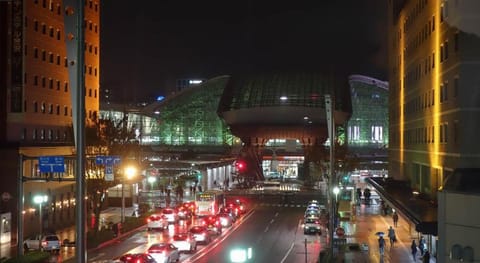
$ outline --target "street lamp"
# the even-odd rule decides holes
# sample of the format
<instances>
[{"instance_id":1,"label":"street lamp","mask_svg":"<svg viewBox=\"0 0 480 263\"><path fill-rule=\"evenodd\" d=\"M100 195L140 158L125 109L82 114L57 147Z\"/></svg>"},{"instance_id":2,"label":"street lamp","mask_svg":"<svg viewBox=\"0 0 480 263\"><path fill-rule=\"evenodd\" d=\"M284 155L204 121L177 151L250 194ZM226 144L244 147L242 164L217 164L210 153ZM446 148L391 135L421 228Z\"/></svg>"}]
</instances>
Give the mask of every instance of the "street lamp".
<instances>
[{"instance_id":1,"label":"street lamp","mask_svg":"<svg viewBox=\"0 0 480 263\"><path fill-rule=\"evenodd\" d=\"M48 200L48 196L46 195L35 195L33 199L34 203L39 205L39 219L40 227L39 225L40 230L39 241L39 248L41 248L41 238L43 234L43 229L42 210L42 204L47 202Z\"/></svg>"},{"instance_id":2,"label":"street lamp","mask_svg":"<svg viewBox=\"0 0 480 263\"><path fill-rule=\"evenodd\" d=\"M340 192L340 188L337 186L336 185L333 189L333 193L335 194L335 201L338 202L338 195Z\"/></svg>"},{"instance_id":3,"label":"street lamp","mask_svg":"<svg viewBox=\"0 0 480 263\"><path fill-rule=\"evenodd\" d=\"M149 176L147 179L147 180L150 184L151 187L150 192L151 209L155 208L154 207L153 194L153 186L156 181L156 177L154 176Z\"/></svg>"},{"instance_id":4,"label":"street lamp","mask_svg":"<svg viewBox=\"0 0 480 263\"><path fill-rule=\"evenodd\" d=\"M133 178L137 173L137 169L133 166L128 166L124 168L124 173L122 177L121 178L122 183L121 188L122 203L121 212L121 223L124 223L125 221L125 202L124 187L125 179L129 180Z\"/></svg>"}]
</instances>

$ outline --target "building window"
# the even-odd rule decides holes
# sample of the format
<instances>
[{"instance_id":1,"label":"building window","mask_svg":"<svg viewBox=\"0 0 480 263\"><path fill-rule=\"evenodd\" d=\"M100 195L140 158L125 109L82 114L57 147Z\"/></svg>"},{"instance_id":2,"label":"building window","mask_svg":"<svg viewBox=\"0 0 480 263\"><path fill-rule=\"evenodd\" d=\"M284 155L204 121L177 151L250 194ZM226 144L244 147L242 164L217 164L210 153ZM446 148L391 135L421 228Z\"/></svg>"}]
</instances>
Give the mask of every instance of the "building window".
<instances>
[{"instance_id":1,"label":"building window","mask_svg":"<svg viewBox=\"0 0 480 263\"><path fill-rule=\"evenodd\" d=\"M459 51L459 34L457 31L454 36L454 51L457 52Z\"/></svg>"},{"instance_id":2,"label":"building window","mask_svg":"<svg viewBox=\"0 0 480 263\"><path fill-rule=\"evenodd\" d=\"M371 140L375 142L379 142L383 141L383 127L381 126L372 126L372 133Z\"/></svg>"},{"instance_id":3,"label":"building window","mask_svg":"<svg viewBox=\"0 0 480 263\"><path fill-rule=\"evenodd\" d=\"M41 107L41 112L44 113L46 112L46 106L45 102L42 102Z\"/></svg>"},{"instance_id":4,"label":"building window","mask_svg":"<svg viewBox=\"0 0 480 263\"><path fill-rule=\"evenodd\" d=\"M68 67L68 59L66 58L64 58L64 66L67 67Z\"/></svg>"},{"instance_id":5,"label":"building window","mask_svg":"<svg viewBox=\"0 0 480 263\"><path fill-rule=\"evenodd\" d=\"M57 55L57 60L56 64L59 65L60 65L60 61L61 61L60 55Z\"/></svg>"},{"instance_id":6,"label":"building window","mask_svg":"<svg viewBox=\"0 0 480 263\"><path fill-rule=\"evenodd\" d=\"M64 92L68 92L68 82L65 82L64 85Z\"/></svg>"},{"instance_id":7,"label":"building window","mask_svg":"<svg viewBox=\"0 0 480 263\"><path fill-rule=\"evenodd\" d=\"M45 34L46 34L46 24L42 24L42 33Z\"/></svg>"},{"instance_id":8,"label":"building window","mask_svg":"<svg viewBox=\"0 0 480 263\"><path fill-rule=\"evenodd\" d=\"M94 54L97 55L98 51L98 49L96 45L94 48Z\"/></svg>"},{"instance_id":9,"label":"building window","mask_svg":"<svg viewBox=\"0 0 480 263\"><path fill-rule=\"evenodd\" d=\"M53 114L53 105L51 104L49 104L49 114Z\"/></svg>"},{"instance_id":10,"label":"building window","mask_svg":"<svg viewBox=\"0 0 480 263\"><path fill-rule=\"evenodd\" d=\"M57 40L60 40L61 38L61 34L60 30L57 30L56 37L57 35Z\"/></svg>"},{"instance_id":11,"label":"building window","mask_svg":"<svg viewBox=\"0 0 480 263\"><path fill-rule=\"evenodd\" d=\"M60 90L60 80L57 80L56 83L56 90Z\"/></svg>"},{"instance_id":12,"label":"building window","mask_svg":"<svg viewBox=\"0 0 480 263\"><path fill-rule=\"evenodd\" d=\"M24 140L26 139L27 130L28 129L24 128L23 127L22 132L20 137L22 137L19 139Z\"/></svg>"},{"instance_id":13,"label":"building window","mask_svg":"<svg viewBox=\"0 0 480 263\"><path fill-rule=\"evenodd\" d=\"M42 52L42 60L45 61L46 61L46 52L44 49Z\"/></svg>"},{"instance_id":14,"label":"building window","mask_svg":"<svg viewBox=\"0 0 480 263\"><path fill-rule=\"evenodd\" d=\"M49 27L49 35L50 37L54 37L54 31L53 27Z\"/></svg>"},{"instance_id":15,"label":"building window","mask_svg":"<svg viewBox=\"0 0 480 263\"><path fill-rule=\"evenodd\" d=\"M46 84L46 78L44 77L42 77L42 87L45 88Z\"/></svg>"},{"instance_id":16,"label":"building window","mask_svg":"<svg viewBox=\"0 0 480 263\"><path fill-rule=\"evenodd\" d=\"M51 53L49 53L49 61L50 63L54 63L54 55Z\"/></svg>"},{"instance_id":17,"label":"building window","mask_svg":"<svg viewBox=\"0 0 480 263\"><path fill-rule=\"evenodd\" d=\"M360 140L360 127L358 126L352 126L350 127L349 128L349 137L350 137L352 141L356 141Z\"/></svg>"},{"instance_id":18,"label":"building window","mask_svg":"<svg viewBox=\"0 0 480 263\"><path fill-rule=\"evenodd\" d=\"M38 104L35 100L34 102L34 106L33 104L34 110L34 112L37 113L38 111Z\"/></svg>"},{"instance_id":19,"label":"building window","mask_svg":"<svg viewBox=\"0 0 480 263\"><path fill-rule=\"evenodd\" d=\"M35 47L34 50L34 58L38 58L38 48Z\"/></svg>"},{"instance_id":20,"label":"building window","mask_svg":"<svg viewBox=\"0 0 480 263\"><path fill-rule=\"evenodd\" d=\"M46 130L42 129L40 131L40 140L45 140L45 131Z\"/></svg>"},{"instance_id":21,"label":"building window","mask_svg":"<svg viewBox=\"0 0 480 263\"><path fill-rule=\"evenodd\" d=\"M48 131L48 140L52 140L53 138L53 131L54 130L50 129Z\"/></svg>"},{"instance_id":22,"label":"building window","mask_svg":"<svg viewBox=\"0 0 480 263\"><path fill-rule=\"evenodd\" d=\"M68 114L68 107L66 106L64 106L64 116L67 116Z\"/></svg>"},{"instance_id":23,"label":"building window","mask_svg":"<svg viewBox=\"0 0 480 263\"><path fill-rule=\"evenodd\" d=\"M60 115L60 107L57 103L56 108L56 115Z\"/></svg>"},{"instance_id":24,"label":"building window","mask_svg":"<svg viewBox=\"0 0 480 263\"><path fill-rule=\"evenodd\" d=\"M49 79L49 88L52 89L53 89L53 79Z\"/></svg>"},{"instance_id":25,"label":"building window","mask_svg":"<svg viewBox=\"0 0 480 263\"><path fill-rule=\"evenodd\" d=\"M457 97L458 96L459 88L459 79L460 78L456 77L454 79L454 97Z\"/></svg>"},{"instance_id":26,"label":"building window","mask_svg":"<svg viewBox=\"0 0 480 263\"><path fill-rule=\"evenodd\" d=\"M34 76L34 86L37 86L38 84L38 76Z\"/></svg>"},{"instance_id":27,"label":"building window","mask_svg":"<svg viewBox=\"0 0 480 263\"><path fill-rule=\"evenodd\" d=\"M32 139L35 140L37 139L37 129L34 129L32 133Z\"/></svg>"},{"instance_id":28,"label":"building window","mask_svg":"<svg viewBox=\"0 0 480 263\"><path fill-rule=\"evenodd\" d=\"M38 22L36 19L34 22L34 31L38 32Z\"/></svg>"}]
</instances>

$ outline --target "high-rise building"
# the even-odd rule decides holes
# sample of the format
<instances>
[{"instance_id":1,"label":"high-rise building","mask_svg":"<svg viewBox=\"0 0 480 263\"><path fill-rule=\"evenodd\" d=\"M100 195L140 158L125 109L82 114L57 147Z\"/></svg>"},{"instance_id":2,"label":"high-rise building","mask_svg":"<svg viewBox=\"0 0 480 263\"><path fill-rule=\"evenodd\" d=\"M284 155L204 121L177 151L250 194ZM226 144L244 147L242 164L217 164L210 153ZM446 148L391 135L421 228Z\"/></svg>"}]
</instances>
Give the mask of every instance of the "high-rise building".
<instances>
[{"instance_id":1,"label":"high-rise building","mask_svg":"<svg viewBox=\"0 0 480 263\"><path fill-rule=\"evenodd\" d=\"M66 34L64 19L66 13L64 2L60 0L32 0L28 1L12 0L0 2L0 90L1 94L0 99L0 142L2 146L0 151L2 178L0 193L7 193L13 198L4 204L1 212L12 212L12 217L15 222L18 212L16 206L18 198L16 193L19 175L19 154L31 157L54 155L71 155L75 153L73 138L71 87L67 70L72 58L67 59ZM99 109L100 47L100 0L85 0L83 25L85 37L84 45L85 107L87 122L91 121L97 117ZM28 209L37 207L32 202L32 196L41 191L49 196L49 204L45 206L44 227L74 220L73 205L61 205L69 203L74 196L74 188L65 183L63 189L58 182L53 188L46 183L34 186L29 182L25 182L25 216L29 216ZM23 164L24 176L40 177L37 164L33 160L30 164ZM25 234L31 233L35 224L26 224ZM13 222L13 228L17 225ZM62 210L73 210L68 212Z\"/></svg>"},{"instance_id":2,"label":"high-rise building","mask_svg":"<svg viewBox=\"0 0 480 263\"><path fill-rule=\"evenodd\" d=\"M480 159L480 141L476 139L476 134L480 129L480 121L478 114L480 107L480 37L480 2L475 0L389 0L389 64L390 104L389 175L394 178L408 182L418 199L430 200L434 205L437 201L437 194L447 181L470 182L468 186L464 185L455 189L452 185L461 186L457 184L450 184L448 191L463 192L465 187L479 190L480 180L464 180L459 178L467 173L457 173L457 169L479 167ZM438 237L430 237L429 249L437 255L438 262L452 262L447 259L454 244L480 251L476 237L480 234L480 228L470 220L457 214L453 226L444 225L448 210L438 211ZM449 208L455 207L450 202L454 200L466 210L469 198L464 195L461 199L457 194L454 199L440 198L448 204L438 205ZM478 214L471 214L472 218L478 218ZM416 226L422 233L422 225ZM435 239L440 240L437 245Z\"/></svg>"}]
</instances>

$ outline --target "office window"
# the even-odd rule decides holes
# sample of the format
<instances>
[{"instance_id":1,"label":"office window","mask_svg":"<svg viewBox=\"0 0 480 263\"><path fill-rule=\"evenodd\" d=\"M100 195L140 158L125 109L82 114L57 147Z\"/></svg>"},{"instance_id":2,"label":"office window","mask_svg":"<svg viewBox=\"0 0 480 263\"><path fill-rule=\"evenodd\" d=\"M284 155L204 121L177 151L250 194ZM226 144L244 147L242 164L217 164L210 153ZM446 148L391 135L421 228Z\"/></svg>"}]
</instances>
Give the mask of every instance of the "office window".
<instances>
[{"instance_id":1,"label":"office window","mask_svg":"<svg viewBox=\"0 0 480 263\"><path fill-rule=\"evenodd\" d=\"M36 19L34 22L34 31L38 32L38 22Z\"/></svg>"},{"instance_id":2,"label":"office window","mask_svg":"<svg viewBox=\"0 0 480 263\"><path fill-rule=\"evenodd\" d=\"M38 111L38 104L35 100L34 102L34 106L33 104L34 110L34 112L37 113Z\"/></svg>"},{"instance_id":3,"label":"office window","mask_svg":"<svg viewBox=\"0 0 480 263\"><path fill-rule=\"evenodd\" d=\"M379 142L383 140L383 127L381 126L372 126L372 133L371 140L375 142Z\"/></svg>"},{"instance_id":4,"label":"office window","mask_svg":"<svg viewBox=\"0 0 480 263\"><path fill-rule=\"evenodd\" d=\"M68 107L66 106L64 106L64 116L67 116L68 114Z\"/></svg>"},{"instance_id":5,"label":"office window","mask_svg":"<svg viewBox=\"0 0 480 263\"><path fill-rule=\"evenodd\" d=\"M49 27L49 35L50 37L54 37L54 31L53 27Z\"/></svg>"},{"instance_id":6,"label":"office window","mask_svg":"<svg viewBox=\"0 0 480 263\"><path fill-rule=\"evenodd\" d=\"M60 81L61 80L56 80L56 90L60 90L60 85L61 87Z\"/></svg>"},{"instance_id":7,"label":"office window","mask_svg":"<svg viewBox=\"0 0 480 263\"><path fill-rule=\"evenodd\" d=\"M38 48L35 47L34 50L34 58L38 58Z\"/></svg>"},{"instance_id":8,"label":"office window","mask_svg":"<svg viewBox=\"0 0 480 263\"><path fill-rule=\"evenodd\" d=\"M56 108L56 115L60 115L60 107L57 103Z\"/></svg>"},{"instance_id":9,"label":"office window","mask_svg":"<svg viewBox=\"0 0 480 263\"><path fill-rule=\"evenodd\" d=\"M42 77L42 87L45 88L46 86L46 78L44 77Z\"/></svg>"},{"instance_id":10,"label":"office window","mask_svg":"<svg viewBox=\"0 0 480 263\"><path fill-rule=\"evenodd\" d=\"M41 112L44 113L46 112L46 106L45 102L42 102L41 107Z\"/></svg>"},{"instance_id":11,"label":"office window","mask_svg":"<svg viewBox=\"0 0 480 263\"><path fill-rule=\"evenodd\" d=\"M40 140L45 140L45 131L46 130L42 129L40 131Z\"/></svg>"},{"instance_id":12,"label":"office window","mask_svg":"<svg viewBox=\"0 0 480 263\"><path fill-rule=\"evenodd\" d=\"M38 76L35 75L34 78L34 86L37 86L38 84Z\"/></svg>"},{"instance_id":13,"label":"office window","mask_svg":"<svg viewBox=\"0 0 480 263\"><path fill-rule=\"evenodd\" d=\"M60 30L57 30L56 36L57 40L60 40L61 38L61 34Z\"/></svg>"},{"instance_id":14,"label":"office window","mask_svg":"<svg viewBox=\"0 0 480 263\"><path fill-rule=\"evenodd\" d=\"M45 34L46 34L46 24L42 24L42 33Z\"/></svg>"},{"instance_id":15,"label":"office window","mask_svg":"<svg viewBox=\"0 0 480 263\"><path fill-rule=\"evenodd\" d=\"M50 78L49 81L49 88L52 89L53 89L53 79Z\"/></svg>"},{"instance_id":16,"label":"office window","mask_svg":"<svg viewBox=\"0 0 480 263\"><path fill-rule=\"evenodd\" d=\"M65 82L64 85L64 92L68 92L68 82Z\"/></svg>"},{"instance_id":17,"label":"office window","mask_svg":"<svg viewBox=\"0 0 480 263\"><path fill-rule=\"evenodd\" d=\"M51 53L49 53L49 61L50 63L54 63L54 55Z\"/></svg>"},{"instance_id":18,"label":"office window","mask_svg":"<svg viewBox=\"0 0 480 263\"><path fill-rule=\"evenodd\" d=\"M45 61L46 61L46 52L44 49L42 52L42 60Z\"/></svg>"},{"instance_id":19,"label":"office window","mask_svg":"<svg viewBox=\"0 0 480 263\"><path fill-rule=\"evenodd\" d=\"M57 59L56 64L59 65L60 65L60 61L61 61L60 55L57 55Z\"/></svg>"},{"instance_id":20,"label":"office window","mask_svg":"<svg viewBox=\"0 0 480 263\"><path fill-rule=\"evenodd\" d=\"M53 105L51 104L49 104L49 112L47 113L52 114L53 114Z\"/></svg>"},{"instance_id":21,"label":"office window","mask_svg":"<svg viewBox=\"0 0 480 263\"><path fill-rule=\"evenodd\" d=\"M48 131L48 140L52 140L53 138L53 131L54 130L50 129Z\"/></svg>"},{"instance_id":22,"label":"office window","mask_svg":"<svg viewBox=\"0 0 480 263\"><path fill-rule=\"evenodd\" d=\"M65 56L64 61L64 66L67 67L68 67L68 60Z\"/></svg>"}]
</instances>

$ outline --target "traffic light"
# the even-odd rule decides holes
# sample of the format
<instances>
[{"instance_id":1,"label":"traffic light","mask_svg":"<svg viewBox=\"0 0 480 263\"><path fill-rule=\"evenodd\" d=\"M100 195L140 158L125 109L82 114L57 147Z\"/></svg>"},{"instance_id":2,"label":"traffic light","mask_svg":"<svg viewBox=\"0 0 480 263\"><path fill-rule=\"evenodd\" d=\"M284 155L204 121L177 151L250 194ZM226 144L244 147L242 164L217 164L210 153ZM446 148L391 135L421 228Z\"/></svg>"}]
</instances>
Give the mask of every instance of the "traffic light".
<instances>
[{"instance_id":1,"label":"traffic light","mask_svg":"<svg viewBox=\"0 0 480 263\"><path fill-rule=\"evenodd\" d=\"M245 171L246 169L246 165L245 161L241 160L237 160L235 164L236 170L240 173Z\"/></svg>"}]
</instances>

